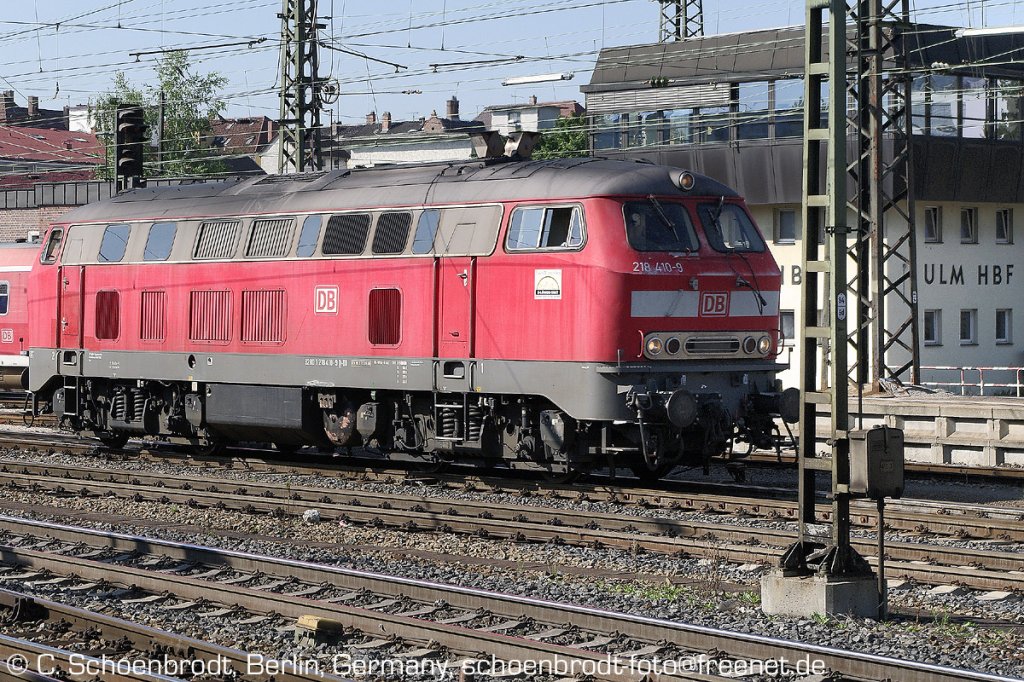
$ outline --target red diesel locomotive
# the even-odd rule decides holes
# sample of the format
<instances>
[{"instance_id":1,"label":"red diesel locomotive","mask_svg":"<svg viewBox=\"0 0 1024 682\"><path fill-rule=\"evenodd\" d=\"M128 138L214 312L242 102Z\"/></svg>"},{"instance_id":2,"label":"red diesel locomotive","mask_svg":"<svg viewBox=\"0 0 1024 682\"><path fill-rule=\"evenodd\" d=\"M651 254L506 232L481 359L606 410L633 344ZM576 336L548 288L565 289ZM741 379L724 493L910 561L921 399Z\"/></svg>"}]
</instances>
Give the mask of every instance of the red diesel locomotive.
<instances>
[{"instance_id":1,"label":"red diesel locomotive","mask_svg":"<svg viewBox=\"0 0 1024 682\"><path fill-rule=\"evenodd\" d=\"M138 189L69 212L47 234L31 279L30 387L37 412L53 411L65 424L117 446L131 436L151 436L210 450L238 440L272 442L285 450L308 444L332 449L363 445L394 457L437 463L469 460L566 475L610 464L655 477L679 461L703 461L739 440L760 445L770 441L780 398L776 388L780 272L739 195L709 178L671 167L595 159L551 161L488 161L256 178L233 183Z\"/></svg>"}]
</instances>

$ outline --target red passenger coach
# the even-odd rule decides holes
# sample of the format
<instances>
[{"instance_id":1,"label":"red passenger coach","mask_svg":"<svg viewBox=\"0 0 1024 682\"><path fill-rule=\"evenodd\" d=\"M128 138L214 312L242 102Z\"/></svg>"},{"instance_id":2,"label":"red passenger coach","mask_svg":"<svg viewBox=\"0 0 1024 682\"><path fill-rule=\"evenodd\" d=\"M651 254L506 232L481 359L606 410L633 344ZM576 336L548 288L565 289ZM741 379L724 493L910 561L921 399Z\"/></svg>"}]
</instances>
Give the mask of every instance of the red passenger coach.
<instances>
[{"instance_id":1,"label":"red passenger coach","mask_svg":"<svg viewBox=\"0 0 1024 682\"><path fill-rule=\"evenodd\" d=\"M336 448L362 446L399 458L436 462L481 461L565 475L613 463L653 477L681 460L705 460L736 441L769 442L779 399L775 386L780 272L739 196L708 178L670 167L592 159L553 161L495 161L270 177L233 183L136 190L71 212L48 232L31 284L41 311L32 321L31 382L38 411L52 411L67 424L114 444L143 434L211 449L240 440Z\"/></svg>"}]
</instances>

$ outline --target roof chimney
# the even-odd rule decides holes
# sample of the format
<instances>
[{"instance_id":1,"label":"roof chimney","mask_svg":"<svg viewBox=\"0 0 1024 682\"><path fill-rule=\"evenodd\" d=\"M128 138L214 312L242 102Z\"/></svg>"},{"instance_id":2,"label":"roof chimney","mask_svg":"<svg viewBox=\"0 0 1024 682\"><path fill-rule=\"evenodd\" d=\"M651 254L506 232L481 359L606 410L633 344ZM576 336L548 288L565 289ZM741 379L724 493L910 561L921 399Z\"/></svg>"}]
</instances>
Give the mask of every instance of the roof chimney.
<instances>
[{"instance_id":1,"label":"roof chimney","mask_svg":"<svg viewBox=\"0 0 1024 682\"><path fill-rule=\"evenodd\" d=\"M366 124L375 124L377 120L376 113L375 111L367 114L366 117Z\"/></svg>"},{"instance_id":2,"label":"roof chimney","mask_svg":"<svg viewBox=\"0 0 1024 682\"><path fill-rule=\"evenodd\" d=\"M447 102L446 118L454 120L459 120L459 100L453 95Z\"/></svg>"},{"instance_id":3,"label":"roof chimney","mask_svg":"<svg viewBox=\"0 0 1024 682\"><path fill-rule=\"evenodd\" d=\"M537 99L536 95L531 95L529 98L529 104L532 105L537 105Z\"/></svg>"},{"instance_id":4,"label":"roof chimney","mask_svg":"<svg viewBox=\"0 0 1024 682\"><path fill-rule=\"evenodd\" d=\"M392 121L391 112L383 112L381 119L381 130L380 132L384 133L388 132L391 126Z\"/></svg>"},{"instance_id":5,"label":"roof chimney","mask_svg":"<svg viewBox=\"0 0 1024 682\"><path fill-rule=\"evenodd\" d=\"M39 114L39 100L38 96L29 96L27 99L27 114L29 118L37 118Z\"/></svg>"}]
</instances>

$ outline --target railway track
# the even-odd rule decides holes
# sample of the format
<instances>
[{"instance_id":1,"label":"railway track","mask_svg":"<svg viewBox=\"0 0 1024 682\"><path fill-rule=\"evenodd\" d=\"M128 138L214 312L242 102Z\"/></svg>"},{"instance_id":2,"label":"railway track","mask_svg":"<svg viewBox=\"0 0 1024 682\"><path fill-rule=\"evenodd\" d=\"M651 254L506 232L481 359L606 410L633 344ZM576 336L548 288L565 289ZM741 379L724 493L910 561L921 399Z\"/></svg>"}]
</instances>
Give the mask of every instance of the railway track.
<instances>
[{"instance_id":1,"label":"railway track","mask_svg":"<svg viewBox=\"0 0 1024 682\"><path fill-rule=\"evenodd\" d=\"M567 661L634 660L633 669L596 674L595 679L640 680L639 672L655 658L679 661L697 668L702 661L717 660L710 668L736 670L741 661L820 660L823 674L835 674L828 679L863 680L892 679L937 682L972 680L995 682L1006 678L781 640L510 595L376 574L305 562L29 520L4 518L3 560L22 574L0 574L3 582L29 581L56 575L71 581L99 581L128 586L165 600L169 607L202 602L263 614L271 611L293 620L308 614L331 619L361 633L374 633L376 647L386 645L382 632L408 642L427 642L464 656L492 655L504 660ZM693 679L720 679L711 673L661 674L658 680ZM418 648L415 655L429 655Z\"/></svg>"},{"instance_id":2,"label":"railway track","mask_svg":"<svg viewBox=\"0 0 1024 682\"><path fill-rule=\"evenodd\" d=\"M521 542L547 542L720 559L740 563L774 563L796 536L793 530L663 517L600 513L532 505L496 505L492 502L397 494L360 489L320 488L205 477L170 478L161 474L0 461L0 485L22 490L77 497L113 496L128 500L178 504L194 507L228 509L241 512L298 516L314 508L322 520L350 522L411 531L449 532ZM1024 553L930 544L919 541L889 541L886 548L888 575L936 585L955 583L982 590L1024 590L1024 573L1020 572ZM874 539L857 538L854 545L873 562Z\"/></svg>"},{"instance_id":3,"label":"railway track","mask_svg":"<svg viewBox=\"0 0 1024 682\"><path fill-rule=\"evenodd\" d=\"M793 489L702 481L696 482L672 480L661 481L657 488L641 488L632 484L632 478L622 485L612 480L561 484L518 478L502 478L465 472L425 474L410 470L341 463L321 456L300 457L300 462L288 461L259 450L237 450L235 455L196 456L174 449L128 451L128 455L99 449L95 442L76 439L52 439L31 434L20 434L9 437L0 436L0 445L42 447L49 445L92 456L101 453L106 461L124 456L129 459L140 458L158 462L174 462L219 470L232 469L288 475L303 475L397 484L438 486L480 492L576 501L588 501L715 514L761 517L775 521L797 521L796 493ZM954 502L904 499L888 503L886 522L888 529L916 534L1011 542L1024 541L1024 510ZM876 511L872 503L854 501L851 507L852 526L873 529L877 526ZM822 523L831 523L831 509L824 494L820 494L816 512ZM0 466L12 466L1 459Z\"/></svg>"},{"instance_id":4,"label":"railway track","mask_svg":"<svg viewBox=\"0 0 1024 682\"><path fill-rule=\"evenodd\" d=\"M335 675L301 675L288 670L275 661L262 666L250 665L255 658L250 653L30 595L0 589L0 622L4 623L5 633L0 636L0 656L9 667L15 667L11 674L24 680L36 677L111 681L128 680L147 682L197 677L213 679L219 676L246 682L308 682L315 680L343 681ZM105 586L97 585L94 592L105 590ZM0 572L0 580L7 582L5 574ZM271 669L280 670L275 674L268 674ZM24 663L25 671L18 664Z\"/></svg>"}]
</instances>

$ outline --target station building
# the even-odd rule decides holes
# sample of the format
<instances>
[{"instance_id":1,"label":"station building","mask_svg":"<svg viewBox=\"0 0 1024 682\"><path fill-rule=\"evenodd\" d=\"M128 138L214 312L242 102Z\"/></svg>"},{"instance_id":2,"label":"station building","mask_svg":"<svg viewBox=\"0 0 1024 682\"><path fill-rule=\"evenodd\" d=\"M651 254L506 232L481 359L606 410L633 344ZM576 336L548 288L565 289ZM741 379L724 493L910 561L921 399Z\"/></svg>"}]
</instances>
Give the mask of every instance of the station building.
<instances>
[{"instance_id":1,"label":"station building","mask_svg":"<svg viewBox=\"0 0 1024 682\"><path fill-rule=\"evenodd\" d=\"M956 28L918 24L904 28L895 41L912 75L912 190L916 198L916 219L919 343L922 380L961 393L959 382L989 384L984 393L1016 394L1024 363L1024 245L1024 37L1015 34L964 38ZM796 385L798 360L792 339L800 322L802 149L804 27L790 27L602 50L590 83L582 88L591 125L591 153L599 156L644 160L690 168L736 187L746 198L784 273L779 325L791 349L782 355L793 367L783 378L790 385Z\"/></svg>"}]
</instances>

